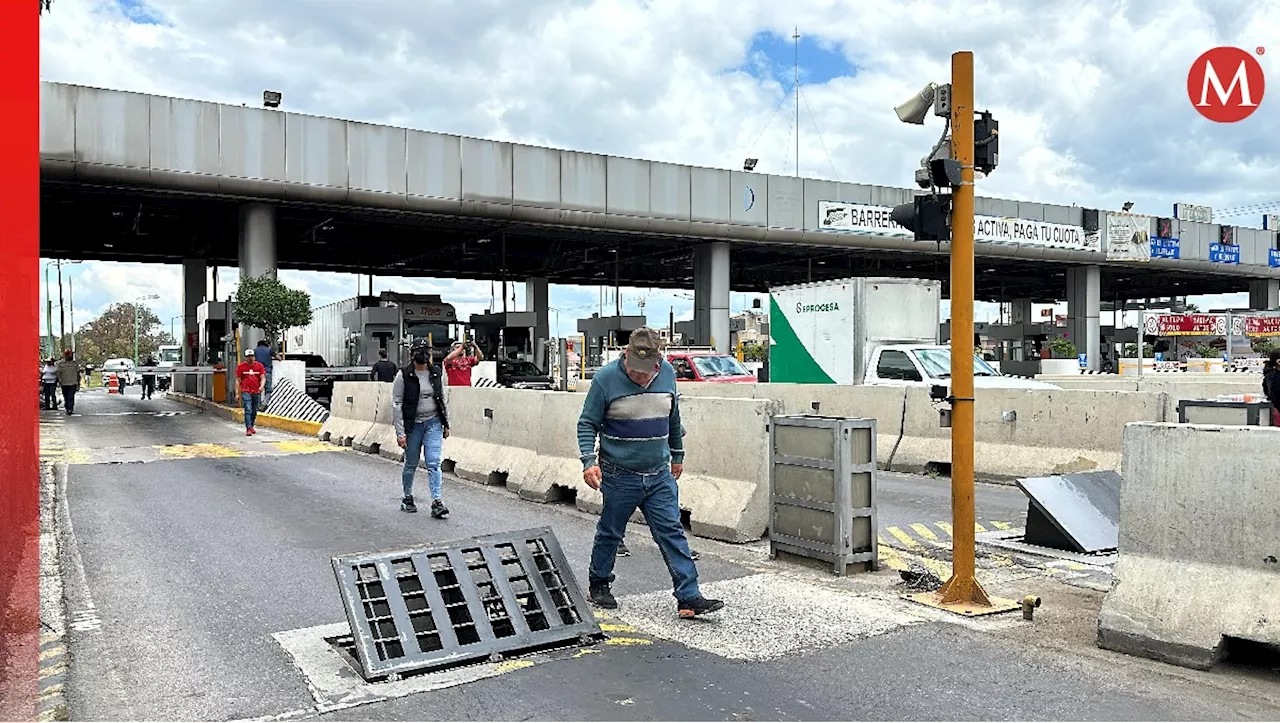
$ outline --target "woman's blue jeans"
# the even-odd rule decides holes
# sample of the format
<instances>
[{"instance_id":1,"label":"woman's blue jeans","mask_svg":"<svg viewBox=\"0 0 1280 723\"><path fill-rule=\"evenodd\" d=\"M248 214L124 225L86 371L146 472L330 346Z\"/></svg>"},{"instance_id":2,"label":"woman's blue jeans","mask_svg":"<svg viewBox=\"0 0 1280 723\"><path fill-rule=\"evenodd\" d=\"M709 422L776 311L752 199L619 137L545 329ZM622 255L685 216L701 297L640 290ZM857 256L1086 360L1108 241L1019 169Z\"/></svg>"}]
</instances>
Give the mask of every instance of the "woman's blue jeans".
<instances>
[{"instance_id":1,"label":"woman's blue jeans","mask_svg":"<svg viewBox=\"0 0 1280 723\"><path fill-rule=\"evenodd\" d=\"M406 430L406 447L404 451L404 464L402 472L403 493L406 497L412 495L415 474L420 459L425 458L430 494L433 500L442 499L442 475L441 471L443 436L443 428L440 418L436 416L424 421L417 422L410 428Z\"/></svg>"}]
</instances>

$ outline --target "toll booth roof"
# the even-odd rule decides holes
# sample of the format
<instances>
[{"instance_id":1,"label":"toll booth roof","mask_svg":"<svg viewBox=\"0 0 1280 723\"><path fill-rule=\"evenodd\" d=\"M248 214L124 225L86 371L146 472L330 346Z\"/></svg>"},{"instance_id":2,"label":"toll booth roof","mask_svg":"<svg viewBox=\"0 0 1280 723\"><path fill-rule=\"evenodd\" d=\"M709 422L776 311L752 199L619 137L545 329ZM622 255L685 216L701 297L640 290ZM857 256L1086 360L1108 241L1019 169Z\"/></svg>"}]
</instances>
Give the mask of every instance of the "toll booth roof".
<instances>
[{"instance_id":1,"label":"toll booth roof","mask_svg":"<svg viewBox=\"0 0 1280 723\"><path fill-rule=\"evenodd\" d=\"M578 319L577 331L589 337L601 337L608 336L610 332L618 331L627 333L647 325L647 319L643 316L618 316L602 317L594 314L591 318Z\"/></svg>"},{"instance_id":2,"label":"toll booth roof","mask_svg":"<svg viewBox=\"0 0 1280 723\"><path fill-rule=\"evenodd\" d=\"M470 318L469 325L478 330L491 330L505 328L527 328L537 326L537 313L529 311L524 312L502 312L491 314L473 314Z\"/></svg>"}]
</instances>

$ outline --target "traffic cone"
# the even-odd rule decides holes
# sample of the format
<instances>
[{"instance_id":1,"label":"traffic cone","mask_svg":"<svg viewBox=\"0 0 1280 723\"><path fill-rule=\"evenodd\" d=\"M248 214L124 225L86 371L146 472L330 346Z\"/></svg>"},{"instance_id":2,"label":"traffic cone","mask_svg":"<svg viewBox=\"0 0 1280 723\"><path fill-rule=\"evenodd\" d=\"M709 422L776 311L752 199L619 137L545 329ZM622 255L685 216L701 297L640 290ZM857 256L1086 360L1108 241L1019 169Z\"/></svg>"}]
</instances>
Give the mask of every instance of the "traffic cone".
<instances>
[{"instance_id":1,"label":"traffic cone","mask_svg":"<svg viewBox=\"0 0 1280 723\"><path fill-rule=\"evenodd\" d=\"M113 374L108 376L108 389L107 387L108 394L121 394L118 381L118 375Z\"/></svg>"}]
</instances>

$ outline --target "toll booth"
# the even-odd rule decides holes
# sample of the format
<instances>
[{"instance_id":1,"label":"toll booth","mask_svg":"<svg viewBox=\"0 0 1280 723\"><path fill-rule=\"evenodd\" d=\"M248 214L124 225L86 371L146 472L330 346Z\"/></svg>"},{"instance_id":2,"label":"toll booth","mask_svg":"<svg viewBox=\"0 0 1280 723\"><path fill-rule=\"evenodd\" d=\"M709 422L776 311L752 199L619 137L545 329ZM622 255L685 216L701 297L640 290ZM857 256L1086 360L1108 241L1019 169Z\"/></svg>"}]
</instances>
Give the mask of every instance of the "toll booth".
<instances>
[{"instance_id":1,"label":"toll booth","mask_svg":"<svg viewBox=\"0 0 1280 723\"><path fill-rule=\"evenodd\" d=\"M534 339L537 323L537 313L530 311L522 312L504 312L485 314L472 314L469 324L474 340L489 361L506 360L513 359L534 362L535 350Z\"/></svg>"},{"instance_id":2,"label":"toll booth","mask_svg":"<svg viewBox=\"0 0 1280 723\"><path fill-rule=\"evenodd\" d=\"M370 306L342 313L342 323L348 333L347 342L347 358L343 360L333 360L329 363L344 363L351 366L370 366L379 360L379 351L388 351L388 359L398 364L407 363L400 352L402 336L401 329L401 309L393 306Z\"/></svg>"},{"instance_id":3,"label":"toll booth","mask_svg":"<svg viewBox=\"0 0 1280 723\"><path fill-rule=\"evenodd\" d=\"M198 353L197 364L202 365L222 364L234 367L238 360L233 360L234 351L225 339L231 332L231 326L227 320L234 320L234 301L212 301L201 303L197 309L198 341Z\"/></svg>"},{"instance_id":4,"label":"toll booth","mask_svg":"<svg viewBox=\"0 0 1280 723\"><path fill-rule=\"evenodd\" d=\"M1034 376L1041 372L1041 359L1049 341L1057 332L1055 324L1045 323L990 324L985 326L983 333L995 346L996 359L1003 374L1023 376Z\"/></svg>"},{"instance_id":5,"label":"toll booth","mask_svg":"<svg viewBox=\"0 0 1280 723\"><path fill-rule=\"evenodd\" d=\"M578 320L577 330L586 338L586 347L583 351L584 363L587 368L598 368L604 364L606 350L625 347L632 331L647 325L647 319L643 316L620 316L602 317L594 313L591 318Z\"/></svg>"}]
</instances>

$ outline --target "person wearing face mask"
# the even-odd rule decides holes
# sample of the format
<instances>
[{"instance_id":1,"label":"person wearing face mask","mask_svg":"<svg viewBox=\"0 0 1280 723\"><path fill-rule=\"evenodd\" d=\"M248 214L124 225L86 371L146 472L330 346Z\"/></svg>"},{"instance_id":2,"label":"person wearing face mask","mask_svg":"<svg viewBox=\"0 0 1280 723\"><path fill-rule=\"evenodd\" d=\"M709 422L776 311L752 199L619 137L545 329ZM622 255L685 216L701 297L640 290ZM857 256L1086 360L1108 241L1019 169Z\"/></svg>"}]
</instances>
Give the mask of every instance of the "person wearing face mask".
<instances>
[{"instance_id":1,"label":"person wearing face mask","mask_svg":"<svg viewBox=\"0 0 1280 723\"><path fill-rule=\"evenodd\" d=\"M449 513L442 500L442 477L441 466L444 440L450 435L441 369L431 363L430 348L426 343L418 342L412 347L412 363L404 367L394 380L392 393L393 421L398 444L404 451L401 511L417 513L413 495L414 478L420 460L425 458L431 499L431 516L443 520Z\"/></svg>"},{"instance_id":2,"label":"person wearing face mask","mask_svg":"<svg viewBox=\"0 0 1280 723\"><path fill-rule=\"evenodd\" d=\"M688 619L723 609L723 601L704 598L699 589L697 569L680 520L677 482L683 471L684 451L675 370L663 357L661 337L654 331L643 327L632 332L622 358L600 369L594 376L578 424L578 438L585 484L603 494L603 506L597 526L589 570L589 601L600 607L613 610L618 604L611 591L616 554L629 519L639 507L672 577L678 617Z\"/></svg>"}]
</instances>

